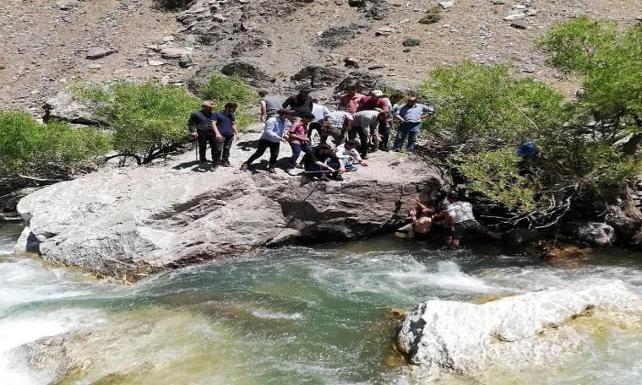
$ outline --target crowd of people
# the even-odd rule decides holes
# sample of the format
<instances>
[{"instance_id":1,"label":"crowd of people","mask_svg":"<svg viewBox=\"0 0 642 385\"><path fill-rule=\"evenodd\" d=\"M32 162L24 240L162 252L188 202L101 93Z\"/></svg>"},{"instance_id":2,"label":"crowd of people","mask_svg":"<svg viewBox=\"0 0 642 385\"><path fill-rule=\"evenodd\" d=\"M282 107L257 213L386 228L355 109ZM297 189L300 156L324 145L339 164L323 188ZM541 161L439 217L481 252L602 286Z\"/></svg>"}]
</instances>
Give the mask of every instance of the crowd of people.
<instances>
[{"instance_id":1,"label":"crowd of people","mask_svg":"<svg viewBox=\"0 0 642 385\"><path fill-rule=\"evenodd\" d=\"M435 113L432 105L419 103L416 97L410 96L404 100L401 94L386 95L380 90L371 90L368 95L358 92L358 85L353 85L340 97L337 109L333 111L311 96L309 88L302 88L295 94L283 100L264 91L260 92L260 116L264 126L255 152L240 167L244 170L253 170L255 162L269 149L268 171L274 174L281 144L286 143L291 147L292 155L284 169L292 175L296 168L302 168L305 176L321 179L341 179L344 172L357 170L358 166L367 166L368 154L379 150L386 151L401 151L404 146L409 151L414 151L417 136L423 120ZM229 158L231 145L238 136L234 114L238 105L234 103L227 103L222 111L213 113L213 102L204 100L201 110L191 114L188 123L190 133L198 143L199 169L215 169L219 166L230 167ZM208 164L206 151L209 143L212 159ZM391 144L391 133L396 124L397 132Z\"/></svg>"}]
</instances>

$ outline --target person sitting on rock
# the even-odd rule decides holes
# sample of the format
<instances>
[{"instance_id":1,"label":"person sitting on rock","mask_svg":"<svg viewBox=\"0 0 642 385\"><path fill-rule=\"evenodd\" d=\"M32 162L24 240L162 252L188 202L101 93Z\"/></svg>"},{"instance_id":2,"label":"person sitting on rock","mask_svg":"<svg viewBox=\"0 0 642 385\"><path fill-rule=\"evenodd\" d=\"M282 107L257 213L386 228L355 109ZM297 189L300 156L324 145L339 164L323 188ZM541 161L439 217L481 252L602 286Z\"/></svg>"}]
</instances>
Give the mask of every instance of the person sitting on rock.
<instances>
[{"instance_id":1,"label":"person sitting on rock","mask_svg":"<svg viewBox=\"0 0 642 385\"><path fill-rule=\"evenodd\" d=\"M358 165L367 166L369 165L361 157L357 149L360 145L359 141L355 140L349 140L342 144L338 146L335 151L338 158L343 160L346 171L355 171L358 169Z\"/></svg>"},{"instance_id":2,"label":"person sitting on rock","mask_svg":"<svg viewBox=\"0 0 642 385\"><path fill-rule=\"evenodd\" d=\"M278 110L282 108L282 103L281 99L271 95L269 95L267 91L263 90L259 91L260 101L260 116L261 122L263 122L270 118L278 115Z\"/></svg>"},{"instance_id":3,"label":"person sitting on rock","mask_svg":"<svg viewBox=\"0 0 642 385\"><path fill-rule=\"evenodd\" d=\"M418 103L415 95L407 98L406 104L398 109L397 108L395 117L400 121L398 132L394 144L393 151L400 151L406 138L408 139L407 146L406 148L410 151L414 151L417 136L421 127L422 121L435 112L433 107Z\"/></svg>"},{"instance_id":4,"label":"person sitting on rock","mask_svg":"<svg viewBox=\"0 0 642 385\"><path fill-rule=\"evenodd\" d=\"M432 222L433 210L429 207L423 204L421 201L417 200L417 208L409 210L408 214L412 222L412 229L415 239L420 240L427 240L432 226Z\"/></svg>"},{"instance_id":5,"label":"person sitting on rock","mask_svg":"<svg viewBox=\"0 0 642 385\"><path fill-rule=\"evenodd\" d=\"M359 109L360 105L364 102L365 95L357 92L357 84L353 84L347 87L347 93L341 96L338 107L340 111L345 111L351 114L356 113Z\"/></svg>"},{"instance_id":6,"label":"person sitting on rock","mask_svg":"<svg viewBox=\"0 0 642 385\"><path fill-rule=\"evenodd\" d=\"M338 158L332 148L326 144L319 144L312 152L306 153L303 159L305 172L304 174L312 178L317 178L321 180L328 180L330 177L336 180L343 180L342 175L346 170L342 159Z\"/></svg>"},{"instance_id":7,"label":"person sitting on rock","mask_svg":"<svg viewBox=\"0 0 642 385\"><path fill-rule=\"evenodd\" d=\"M282 108L286 109L290 109L296 113L312 113L313 103L312 99L310 95L311 90L308 86L304 86L299 89L298 93L287 98L282 104Z\"/></svg>"},{"instance_id":8,"label":"person sitting on rock","mask_svg":"<svg viewBox=\"0 0 642 385\"><path fill-rule=\"evenodd\" d=\"M229 161L230 151L234 139L238 137L238 132L235 123L235 118L234 114L237 108L237 103L226 103L223 111L215 113L213 116L212 122L215 133L218 133L218 137L222 137L223 140L217 141L215 149L212 167L216 168L219 163L224 167L230 167L231 165Z\"/></svg>"},{"instance_id":9,"label":"person sitting on rock","mask_svg":"<svg viewBox=\"0 0 642 385\"><path fill-rule=\"evenodd\" d=\"M291 173L298 163L298 160L301 152L308 153L312 151L312 148L309 143L307 133L308 126L315 116L310 113L303 112L297 114L301 119L293 125L288 131L286 135L287 140L289 143L292 151L292 155L288 162L288 167L285 172Z\"/></svg>"},{"instance_id":10,"label":"person sitting on rock","mask_svg":"<svg viewBox=\"0 0 642 385\"><path fill-rule=\"evenodd\" d=\"M194 140L198 140L199 163L200 161L199 168L206 169L207 165L206 151L208 142L210 146L213 160L215 160L217 154L216 150L217 146L217 141L223 141L223 139L214 128L213 121L214 118L213 109L214 102L207 100L202 102L200 111L192 112L187 123L188 129Z\"/></svg>"},{"instance_id":11,"label":"person sitting on rock","mask_svg":"<svg viewBox=\"0 0 642 385\"><path fill-rule=\"evenodd\" d=\"M246 170L251 167L253 162L257 159L261 157L268 148L270 149L270 156L268 166L268 171L271 173L277 173L274 167L277 161L281 141L284 140L283 135L294 119L292 110L280 109L277 116L268 119L265 123L263 132L258 142L257 150L255 152L248 160L241 165L241 170Z\"/></svg>"},{"instance_id":12,"label":"person sitting on rock","mask_svg":"<svg viewBox=\"0 0 642 385\"><path fill-rule=\"evenodd\" d=\"M351 130L353 122L353 115L345 111L334 111L323 120L320 136L320 144L326 144L328 137L332 137L335 145L339 145L344 141L346 133Z\"/></svg>"}]
</instances>

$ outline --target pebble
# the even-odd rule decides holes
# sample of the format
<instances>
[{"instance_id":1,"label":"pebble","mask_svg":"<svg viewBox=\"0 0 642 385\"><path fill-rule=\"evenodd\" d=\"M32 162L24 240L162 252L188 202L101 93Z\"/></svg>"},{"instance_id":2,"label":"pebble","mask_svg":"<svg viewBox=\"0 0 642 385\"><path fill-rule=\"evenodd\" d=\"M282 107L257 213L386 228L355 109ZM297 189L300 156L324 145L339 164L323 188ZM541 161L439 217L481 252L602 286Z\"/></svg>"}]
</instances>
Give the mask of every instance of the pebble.
<instances>
[{"instance_id":1,"label":"pebble","mask_svg":"<svg viewBox=\"0 0 642 385\"><path fill-rule=\"evenodd\" d=\"M448 9L453 7L454 5L454 1L452 0L448 0L450 1L440 1L438 4L444 9Z\"/></svg>"},{"instance_id":2,"label":"pebble","mask_svg":"<svg viewBox=\"0 0 642 385\"><path fill-rule=\"evenodd\" d=\"M88 50L86 55L86 59L94 60L102 58L117 52L117 51L109 48L99 47L93 47Z\"/></svg>"},{"instance_id":3,"label":"pebble","mask_svg":"<svg viewBox=\"0 0 642 385\"><path fill-rule=\"evenodd\" d=\"M77 0L60 0L56 2L56 6L61 10L70 10L72 9L80 6L80 2Z\"/></svg>"}]
</instances>

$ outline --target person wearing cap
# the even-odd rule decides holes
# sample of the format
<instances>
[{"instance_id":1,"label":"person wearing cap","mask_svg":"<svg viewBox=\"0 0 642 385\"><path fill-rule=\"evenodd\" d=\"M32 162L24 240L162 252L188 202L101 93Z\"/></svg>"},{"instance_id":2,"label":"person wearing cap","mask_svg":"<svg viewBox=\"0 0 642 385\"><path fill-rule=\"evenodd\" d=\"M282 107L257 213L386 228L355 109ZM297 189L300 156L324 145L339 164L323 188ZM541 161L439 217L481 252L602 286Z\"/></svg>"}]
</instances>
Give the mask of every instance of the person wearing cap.
<instances>
[{"instance_id":1,"label":"person wearing cap","mask_svg":"<svg viewBox=\"0 0 642 385\"><path fill-rule=\"evenodd\" d=\"M281 141L286 130L294 119L293 111L285 109L280 109L277 116L268 119L265 123L262 134L258 142L257 150L252 154L248 160L241 165L241 170L246 170L251 167L253 162L262 156L267 149L270 148L270 156L268 166L268 171L271 173L276 173L275 166L279 152Z\"/></svg>"},{"instance_id":2,"label":"person wearing cap","mask_svg":"<svg viewBox=\"0 0 642 385\"><path fill-rule=\"evenodd\" d=\"M397 118L400 122L399 128L395 139L393 151L400 151L406 138L408 139L407 146L406 148L410 151L414 150L416 142L416 138L419 132L423 120L435 112L434 107L418 103L415 96L407 97L406 104L396 110L395 118Z\"/></svg>"},{"instance_id":3,"label":"person wearing cap","mask_svg":"<svg viewBox=\"0 0 642 385\"><path fill-rule=\"evenodd\" d=\"M302 150L305 154L313 150L309 143L307 133L308 125L314 120L314 116L310 113L302 112L296 115L300 117L300 120L293 125L287 132L286 137L292 151L292 155L289 161L286 172L290 173L296 166Z\"/></svg>"},{"instance_id":4,"label":"person wearing cap","mask_svg":"<svg viewBox=\"0 0 642 385\"><path fill-rule=\"evenodd\" d=\"M216 155L217 141L223 141L222 137L214 128L213 120L214 120L213 108L214 102L207 100L202 102L200 111L192 112L187 123L188 129L193 138L198 141L198 144L200 168L205 168L207 163L206 152L207 145L209 142L212 154L212 160L216 159Z\"/></svg>"},{"instance_id":5,"label":"person wearing cap","mask_svg":"<svg viewBox=\"0 0 642 385\"><path fill-rule=\"evenodd\" d=\"M282 108L292 110L296 113L312 113L313 101L309 94L310 94L311 90L309 87L302 87L297 94L289 97L282 103Z\"/></svg>"},{"instance_id":6,"label":"person wearing cap","mask_svg":"<svg viewBox=\"0 0 642 385\"><path fill-rule=\"evenodd\" d=\"M272 117L278 115L278 110L282 108L282 103L280 98L270 95L269 95L267 91L261 90L263 91L259 91L260 101L260 117L261 123Z\"/></svg>"},{"instance_id":7,"label":"person wearing cap","mask_svg":"<svg viewBox=\"0 0 642 385\"><path fill-rule=\"evenodd\" d=\"M237 103L226 103L223 111L214 113L212 120L213 127L215 134L224 139L216 142L213 158L212 167L216 168L219 164L224 167L230 167L231 165L229 161L230 151L234 139L238 137L238 132L235 123L235 118L234 114L237 108Z\"/></svg>"},{"instance_id":8,"label":"person wearing cap","mask_svg":"<svg viewBox=\"0 0 642 385\"><path fill-rule=\"evenodd\" d=\"M348 139L355 139L357 135L359 136L361 157L366 160L370 141L371 140L374 147L373 151L377 150L379 146L379 137L378 128L380 124L385 124L385 122L388 118L388 111L378 109L374 110L368 110L360 111L354 114L354 120L352 129L348 133Z\"/></svg>"},{"instance_id":9,"label":"person wearing cap","mask_svg":"<svg viewBox=\"0 0 642 385\"><path fill-rule=\"evenodd\" d=\"M352 114L358 111L360 106L364 101L365 95L357 92L357 86L353 84L347 87L347 93L341 96L338 107L340 111L345 111Z\"/></svg>"}]
</instances>

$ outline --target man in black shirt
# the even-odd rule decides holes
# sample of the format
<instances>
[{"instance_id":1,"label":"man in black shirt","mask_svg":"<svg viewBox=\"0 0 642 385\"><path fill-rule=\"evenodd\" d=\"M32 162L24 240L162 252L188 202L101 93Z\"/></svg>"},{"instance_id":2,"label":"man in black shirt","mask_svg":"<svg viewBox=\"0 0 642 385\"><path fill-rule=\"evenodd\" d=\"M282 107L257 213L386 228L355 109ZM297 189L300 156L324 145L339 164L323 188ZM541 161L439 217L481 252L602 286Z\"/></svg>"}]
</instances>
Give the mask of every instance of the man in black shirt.
<instances>
[{"instance_id":1,"label":"man in black shirt","mask_svg":"<svg viewBox=\"0 0 642 385\"><path fill-rule=\"evenodd\" d=\"M311 90L307 87L302 87L296 95L293 95L287 98L282 105L283 108L293 110L297 114L312 114L313 100L309 95Z\"/></svg>"},{"instance_id":2,"label":"man in black shirt","mask_svg":"<svg viewBox=\"0 0 642 385\"><path fill-rule=\"evenodd\" d=\"M212 123L215 116L212 112L213 108L213 101L202 101L201 110L192 113L187 123L189 131L194 139L198 141L200 167L205 168L207 160L206 157L206 147L209 142L212 154L212 160L216 159L216 141L222 141L222 137L214 127Z\"/></svg>"},{"instance_id":3,"label":"man in black shirt","mask_svg":"<svg viewBox=\"0 0 642 385\"><path fill-rule=\"evenodd\" d=\"M342 174L346 171L344 163L342 159L338 158L336 154L330 146L326 144L319 144L313 151L306 153L303 159L304 167L307 175L312 178L318 178L322 180L328 180L328 176L336 180L343 180Z\"/></svg>"}]
</instances>

